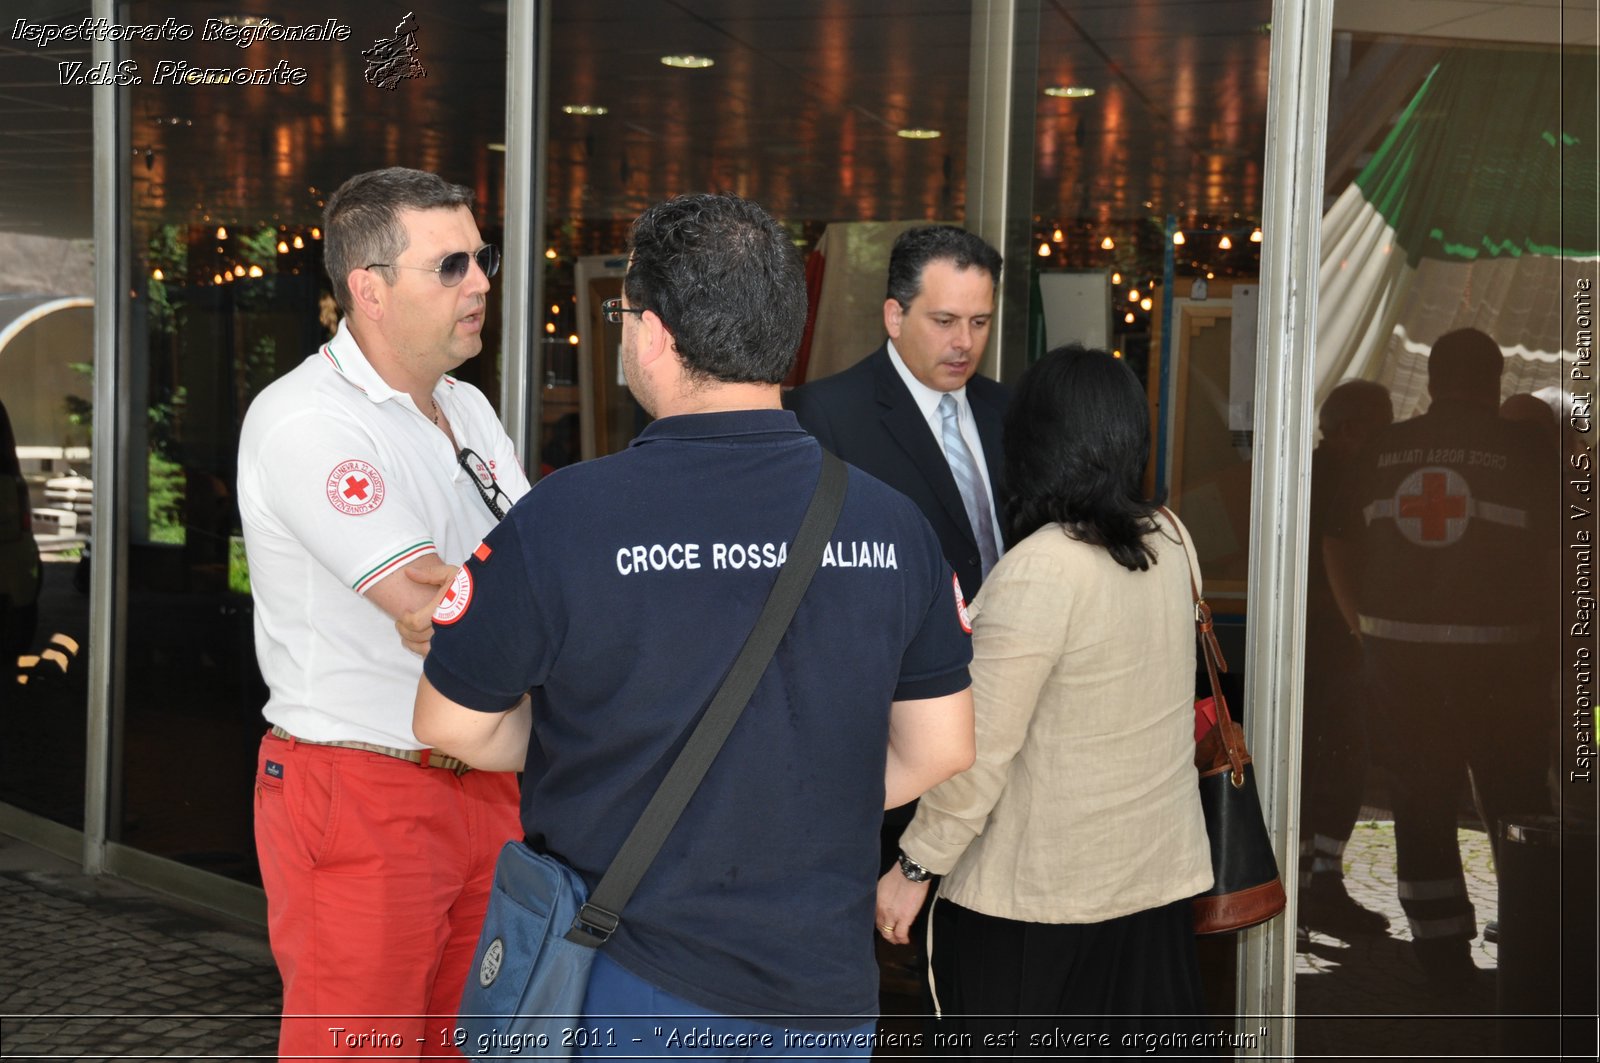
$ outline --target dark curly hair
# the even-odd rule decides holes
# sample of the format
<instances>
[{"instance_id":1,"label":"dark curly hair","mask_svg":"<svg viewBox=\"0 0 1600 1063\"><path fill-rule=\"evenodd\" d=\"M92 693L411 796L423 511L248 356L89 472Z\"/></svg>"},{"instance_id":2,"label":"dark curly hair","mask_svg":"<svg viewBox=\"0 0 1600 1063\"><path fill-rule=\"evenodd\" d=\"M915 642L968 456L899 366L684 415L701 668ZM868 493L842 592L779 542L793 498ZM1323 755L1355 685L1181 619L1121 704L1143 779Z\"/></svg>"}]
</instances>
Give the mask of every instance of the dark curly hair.
<instances>
[{"instance_id":1,"label":"dark curly hair","mask_svg":"<svg viewBox=\"0 0 1600 1063\"><path fill-rule=\"evenodd\" d=\"M1023 374L1013 394L1004 423L1004 518L1013 544L1047 524L1059 523L1069 537L1105 548L1120 565L1134 571L1146 571L1156 555L1144 539L1157 529L1152 517L1159 501L1141 497L1141 480L1150 449L1150 420L1143 390L1127 365L1105 351L1072 345L1052 350Z\"/></svg>"},{"instance_id":2,"label":"dark curly hair","mask_svg":"<svg viewBox=\"0 0 1600 1063\"><path fill-rule=\"evenodd\" d=\"M631 307L655 311L671 334L682 361L691 376L723 382L779 383L788 375L798 351L808 308L803 268L791 238L768 212L753 202L731 194L685 194L650 207L633 223L629 240L630 259L623 286Z\"/></svg>"}]
</instances>

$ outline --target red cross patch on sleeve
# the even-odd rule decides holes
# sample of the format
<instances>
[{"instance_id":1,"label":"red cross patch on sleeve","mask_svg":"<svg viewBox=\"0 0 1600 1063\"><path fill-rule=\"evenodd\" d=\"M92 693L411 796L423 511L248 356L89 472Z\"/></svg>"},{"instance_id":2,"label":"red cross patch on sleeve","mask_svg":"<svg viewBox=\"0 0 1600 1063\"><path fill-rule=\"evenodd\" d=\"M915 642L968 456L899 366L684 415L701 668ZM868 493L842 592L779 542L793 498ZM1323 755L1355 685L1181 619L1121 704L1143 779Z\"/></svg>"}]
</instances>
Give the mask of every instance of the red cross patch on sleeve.
<instances>
[{"instance_id":1,"label":"red cross patch on sleeve","mask_svg":"<svg viewBox=\"0 0 1600 1063\"><path fill-rule=\"evenodd\" d=\"M453 582L440 601L432 617L433 622L437 625L449 625L458 621L465 613L471 600L473 589L473 582L471 574L467 567L463 565L457 571Z\"/></svg>"},{"instance_id":2,"label":"red cross patch on sleeve","mask_svg":"<svg viewBox=\"0 0 1600 1063\"><path fill-rule=\"evenodd\" d=\"M964 632L970 635L972 631L970 616L959 582L959 578L953 572L952 577L953 589L958 619Z\"/></svg>"},{"instance_id":3,"label":"red cross patch on sleeve","mask_svg":"<svg viewBox=\"0 0 1600 1063\"><path fill-rule=\"evenodd\" d=\"M349 459L337 465L328 476L326 483L327 498L334 508L348 515L359 516L376 510L383 502L385 490L382 477L373 465L358 459Z\"/></svg>"}]
</instances>

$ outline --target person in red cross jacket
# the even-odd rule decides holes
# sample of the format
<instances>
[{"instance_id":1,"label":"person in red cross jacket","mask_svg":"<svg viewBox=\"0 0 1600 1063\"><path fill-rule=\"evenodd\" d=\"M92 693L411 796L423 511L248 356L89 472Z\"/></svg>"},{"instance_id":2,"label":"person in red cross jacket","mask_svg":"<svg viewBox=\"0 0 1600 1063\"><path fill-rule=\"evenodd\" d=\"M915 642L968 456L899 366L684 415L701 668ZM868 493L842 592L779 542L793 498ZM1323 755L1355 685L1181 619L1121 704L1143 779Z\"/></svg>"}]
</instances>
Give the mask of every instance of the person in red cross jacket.
<instances>
[{"instance_id":1,"label":"person in red cross jacket","mask_svg":"<svg viewBox=\"0 0 1600 1063\"><path fill-rule=\"evenodd\" d=\"M1498 417L1504 355L1495 340L1477 329L1457 329L1438 338L1428 359L1428 410L1378 432L1363 451L1324 548L1329 578L1348 628L1361 640L1373 762L1388 769L1395 826L1398 889L1417 960L1434 985L1459 992L1481 977L1470 946L1479 929L1467 889L1457 840L1457 820L1470 770L1472 790L1483 826L1494 840L1499 822L1506 814L1546 811L1543 744L1557 716L1541 633L1554 615L1555 520L1560 507L1559 454L1540 454L1530 433Z\"/></svg>"}]
</instances>

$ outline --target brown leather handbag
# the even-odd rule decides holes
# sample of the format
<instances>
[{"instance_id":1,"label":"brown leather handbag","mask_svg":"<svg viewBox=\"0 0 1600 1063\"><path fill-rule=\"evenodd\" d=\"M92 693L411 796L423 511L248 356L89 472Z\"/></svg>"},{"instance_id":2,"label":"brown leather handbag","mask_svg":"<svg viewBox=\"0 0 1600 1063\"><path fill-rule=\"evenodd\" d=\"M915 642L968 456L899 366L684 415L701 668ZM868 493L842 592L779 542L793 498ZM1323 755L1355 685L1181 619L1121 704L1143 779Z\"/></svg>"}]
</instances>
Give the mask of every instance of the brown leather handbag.
<instances>
[{"instance_id":1,"label":"brown leather handbag","mask_svg":"<svg viewBox=\"0 0 1600 1063\"><path fill-rule=\"evenodd\" d=\"M1196 763L1203 812L1210 843L1214 885L1192 901L1196 934L1211 934L1237 931L1265 922L1285 910L1286 897L1260 803L1243 729L1232 719L1218 673L1228 670L1215 637L1211 609L1200 595L1191 566L1190 575L1198 639L1206 663L1212 698L1196 701ZM1162 508L1183 544L1187 563L1188 548L1173 514Z\"/></svg>"}]
</instances>

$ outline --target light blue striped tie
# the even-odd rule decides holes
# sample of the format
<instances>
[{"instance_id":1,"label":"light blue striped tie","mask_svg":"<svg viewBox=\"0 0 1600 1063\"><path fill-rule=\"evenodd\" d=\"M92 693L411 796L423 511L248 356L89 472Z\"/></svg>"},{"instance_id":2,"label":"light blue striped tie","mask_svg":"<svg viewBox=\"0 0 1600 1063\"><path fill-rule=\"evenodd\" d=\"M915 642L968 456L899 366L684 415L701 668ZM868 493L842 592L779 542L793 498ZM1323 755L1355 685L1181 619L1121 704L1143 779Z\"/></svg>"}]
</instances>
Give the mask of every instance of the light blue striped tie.
<instances>
[{"instance_id":1,"label":"light blue striped tie","mask_svg":"<svg viewBox=\"0 0 1600 1063\"><path fill-rule=\"evenodd\" d=\"M998 551L991 515L989 499L977 464L959 428L959 408L953 396L946 393L940 400L939 411L941 416L944 451L959 490L979 547L982 574L986 577L998 559Z\"/></svg>"}]
</instances>

